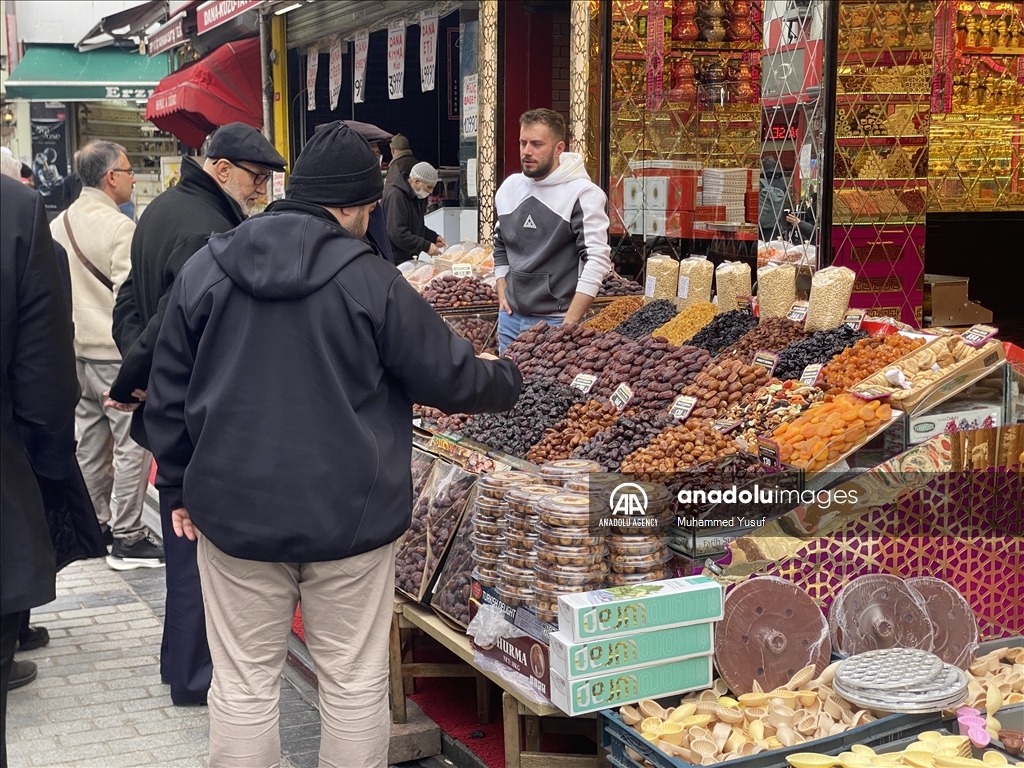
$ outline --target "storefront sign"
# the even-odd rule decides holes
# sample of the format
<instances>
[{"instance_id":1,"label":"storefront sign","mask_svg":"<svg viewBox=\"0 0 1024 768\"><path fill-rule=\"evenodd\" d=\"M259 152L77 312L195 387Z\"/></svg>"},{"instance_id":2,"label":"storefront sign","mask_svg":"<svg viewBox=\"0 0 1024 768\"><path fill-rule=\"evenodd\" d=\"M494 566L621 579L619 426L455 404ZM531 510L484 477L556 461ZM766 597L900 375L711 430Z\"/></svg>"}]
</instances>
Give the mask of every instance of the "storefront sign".
<instances>
[{"instance_id":1,"label":"storefront sign","mask_svg":"<svg viewBox=\"0 0 1024 768\"><path fill-rule=\"evenodd\" d=\"M260 4L261 0L210 0L197 7L197 29L199 34L206 33L212 29L225 23Z\"/></svg>"},{"instance_id":2,"label":"storefront sign","mask_svg":"<svg viewBox=\"0 0 1024 768\"><path fill-rule=\"evenodd\" d=\"M337 106L342 83L342 51L340 39L335 39L331 44L329 56L329 82L330 108L333 112Z\"/></svg>"},{"instance_id":3,"label":"storefront sign","mask_svg":"<svg viewBox=\"0 0 1024 768\"><path fill-rule=\"evenodd\" d=\"M355 39L354 70L354 85L353 87L355 103L363 103L365 99L366 69L368 46L368 31L365 30L357 34Z\"/></svg>"},{"instance_id":4,"label":"storefront sign","mask_svg":"<svg viewBox=\"0 0 1024 768\"><path fill-rule=\"evenodd\" d=\"M319 51L314 46L307 51L307 69L306 78L307 100L307 107L308 111L312 111L316 109L315 90L318 69Z\"/></svg>"},{"instance_id":5,"label":"storefront sign","mask_svg":"<svg viewBox=\"0 0 1024 768\"><path fill-rule=\"evenodd\" d=\"M464 138L476 137L478 132L478 76L475 74L466 76L463 80L462 112L463 134Z\"/></svg>"},{"instance_id":6,"label":"storefront sign","mask_svg":"<svg viewBox=\"0 0 1024 768\"><path fill-rule=\"evenodd\" d=\"M184 27L184 14L180 14L162 26L152 35L148 37L147 42L148 54L150 58L172 49L185 42Z\"/></svg>"},{"instance_id":7,"label":"storefront sign","mask_svg":"<svg viewBox=\"0 0 1024 768\"><path fill-rule=\"evenodd\" d=\"M403 98L404 92L405 59L405 22L399 21L391 24L388 29L388 51L387 55L388 67L388 93L389 99L394 100Z\"/></svg>"},{"instance_id":8,"label":"storefront sign","mask_svg":"<svg viewBox=\"0 0 1024 768\"><path fill-rule=\"evenodd\" d=\"M420 57L421 79L421 91L426 92L435 90L436 72L436 63L438 24L438 15L436 9L420 12Z\"/></svg>"}]
</instances>

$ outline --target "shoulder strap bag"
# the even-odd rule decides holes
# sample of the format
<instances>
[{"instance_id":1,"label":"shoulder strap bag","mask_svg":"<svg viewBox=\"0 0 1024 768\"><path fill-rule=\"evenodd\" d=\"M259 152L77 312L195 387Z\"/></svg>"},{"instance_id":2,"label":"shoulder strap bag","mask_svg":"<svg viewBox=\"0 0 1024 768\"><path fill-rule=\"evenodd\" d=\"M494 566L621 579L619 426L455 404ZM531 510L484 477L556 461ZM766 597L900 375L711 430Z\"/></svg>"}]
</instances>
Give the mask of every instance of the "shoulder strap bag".
<instances>
[{"instance_id":1,"label":"shoulder strap bag","mask_svg":"<svg viewBox=\"0 0 1024 768\"><path fill-rule=\"evenodd\" d=\"M69 221L68 211L65 209L62 219L66 229L74 253L86 269L103 285L109 290L113 291L114 286L111 280L105 275L83 254L78 245Z\"/></svg>"}]
</instances>

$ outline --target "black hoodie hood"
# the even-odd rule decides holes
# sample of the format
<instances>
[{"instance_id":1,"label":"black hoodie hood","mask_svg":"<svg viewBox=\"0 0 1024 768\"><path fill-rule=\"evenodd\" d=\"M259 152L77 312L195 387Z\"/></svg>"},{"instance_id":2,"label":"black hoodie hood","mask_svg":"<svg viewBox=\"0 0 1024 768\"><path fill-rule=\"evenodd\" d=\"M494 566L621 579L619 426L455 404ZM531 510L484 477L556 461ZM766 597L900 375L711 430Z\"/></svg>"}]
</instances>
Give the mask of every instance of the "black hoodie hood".
<instances>
[{"instance_id":1,"label":"black hoodie hood","mask_svg":"<svg viewBox=\"0 0 1024 768\"><path fill-rule=\"evenodd\" d=\"M350 263L361 256L375 257L372 248L340 226L326 210L319 206L288 201L272 204L264 213L251 217L230 232L211 237L207 244L215 261L239 288L255 298L292 300L304 297L320 289Z\"/></svg>"}]
</instances>

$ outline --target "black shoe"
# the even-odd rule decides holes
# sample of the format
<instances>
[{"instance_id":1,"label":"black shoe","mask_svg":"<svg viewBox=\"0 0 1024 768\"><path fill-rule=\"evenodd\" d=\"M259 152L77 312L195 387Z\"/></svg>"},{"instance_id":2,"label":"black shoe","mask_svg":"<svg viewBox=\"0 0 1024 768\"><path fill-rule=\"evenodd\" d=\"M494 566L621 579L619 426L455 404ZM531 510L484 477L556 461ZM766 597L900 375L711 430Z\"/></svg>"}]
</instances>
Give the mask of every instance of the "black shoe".
<instances>
[{"instance_id":1,"label":"black shoe","mask_svg":"<svg viewBox=\"0 0 1024 768\"><path fill-rule=\"evenodd\" d=\"M13 660L9 681L9 690L13 690L27 685L36 679L38 671L35 663L28 661L23 661Z\"/></svg>"},{"instance_id":2,"label":"black shoe","mask_svg":"<svg viewBox=\"0 0 1024 768\"><path fill-rule=\"evenodd\" d=\"M127 547L121 540L115 540L112 546L110 555L106 559L108 566L113 569L121 571L142 568L154 568L163 567L165 563L163 548L154 542L152 538L148 536Z\"/></svg>"},{"instance_id":3,"label":"black shoe","mask_svg":"<svg viewBox=\"0 0 1024 768\"><path fill-rule=\"evenodd\" d=\"M18 639L18 649L22 651L27 651L37 649L45 646L50 642L50 637L46 627L40 626L29 627L26 634Z\"/></svg>"}]
</instances>

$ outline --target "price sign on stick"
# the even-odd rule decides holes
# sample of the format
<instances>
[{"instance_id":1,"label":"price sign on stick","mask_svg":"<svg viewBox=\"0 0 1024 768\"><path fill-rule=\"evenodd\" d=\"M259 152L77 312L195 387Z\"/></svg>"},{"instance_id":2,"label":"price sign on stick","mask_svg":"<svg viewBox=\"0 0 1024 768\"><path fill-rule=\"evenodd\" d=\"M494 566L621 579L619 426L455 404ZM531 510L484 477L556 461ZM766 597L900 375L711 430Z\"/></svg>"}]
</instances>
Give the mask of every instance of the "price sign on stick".
<instances>
[{"instance_id":1,"label":"price sign on stick","mask_svg":"<svg viewBox=\"0 0 1024 768\"><path fill-rule=\"evenodd\" d=\"M460 278L473 277L473 268L471 264L465 263L457 263L452 265L452 273L454 277Z\"/></svg>"},{"instance_id":2,"label":"price sign on stick","mask_svg":"<svg viewBox=\"0 0 1024 768\"><path fill-rule=\"evenodd\" d=\"M753 364L761 366L767 369L769 378L773 375L775 369L779 361L779 355L768 351L762 350L756 353L753 360Z\"/></svg>"},{"instance_id":3,"label":"price sign on stick","mask_svg":"<svg viewBox=\"0 0 1024 768\"><path fill-rule=\"evenodd\" d=\"M777 468L781 466L779 455L779 445L774 441L759 437L757 440L758 454L759 459L763 465L774 468Z\"/></svg>"},{"instance_id":4,"label":"price sign on stick","mask_svg":"<svg viewBox=\"0 0 1024 768\"><path fill-rule=\"evenodd\" d=\"M787 316L791 320L802 323L806 320L809 304L805 301L794 302Z\"/></svg>"},{"instance_id":5,"label":"price sign on stick","mask_svg":"<svg viewBox=\"0 0 1024 768\"><path fill-rule=\"evenodd\" d=\"M799 380L803 384L810 386L816 385L821 375L824 366L821 364L809 364L804 370L801 375Z\"/></svg>"},{"instance_id":6,"label":"price sign on stick","mask_svg":"<svg viewBox=\"0 0 1024 768\"><path fill-rule=\"evenodd\" d=\"M998 333L998 328L991 326L978 324L973 326L962 334L961 338L965 344L977 348L982 346Z\"/></svg>"},{"instance_id":7,"label":"price sign on stick","mask_svg":"<svg viewBox=\"0 0 1024 768\"><path fill-rule=\"evenodd\" d=\"M863 321L865 316L865 310L854 310L852 309L847 311L844 317L844 324L852 330L860 330Z\"/></svg>"},{"instance_id":8,"label":"price sign on stick","mask_svg":"<svg viewBox=\"0 0 1024 768\"><path fill-rule=\"evenodd\" d=\"M615 406L618 411L622 411L633 397L633 391L627 384L620 384L610 397L611 401Z\"/></svg>"},{"instance_id":9,"label":"price sign on stick","mask_svg":"<svg viewBox=\"0 0 1024 768\"><path fill-rule=\"evenodd\" d=\"M678 396L669 409L669 414L678 420L682 421L689 417L697 402L697 398L690 396Z\"/></svg>"},{"instance_id":10,"label":"price sign on stick","mask_svg":"<svg viewBox=\"0 0 1024 768\"><path fill-rule=\"evenodd\" d=\"M589 393L596 382L597 378L596 376L589 374L578 374L573 380L570 385L571 387L576 389L585 394Z\"/></svg>"}]
</instances>

